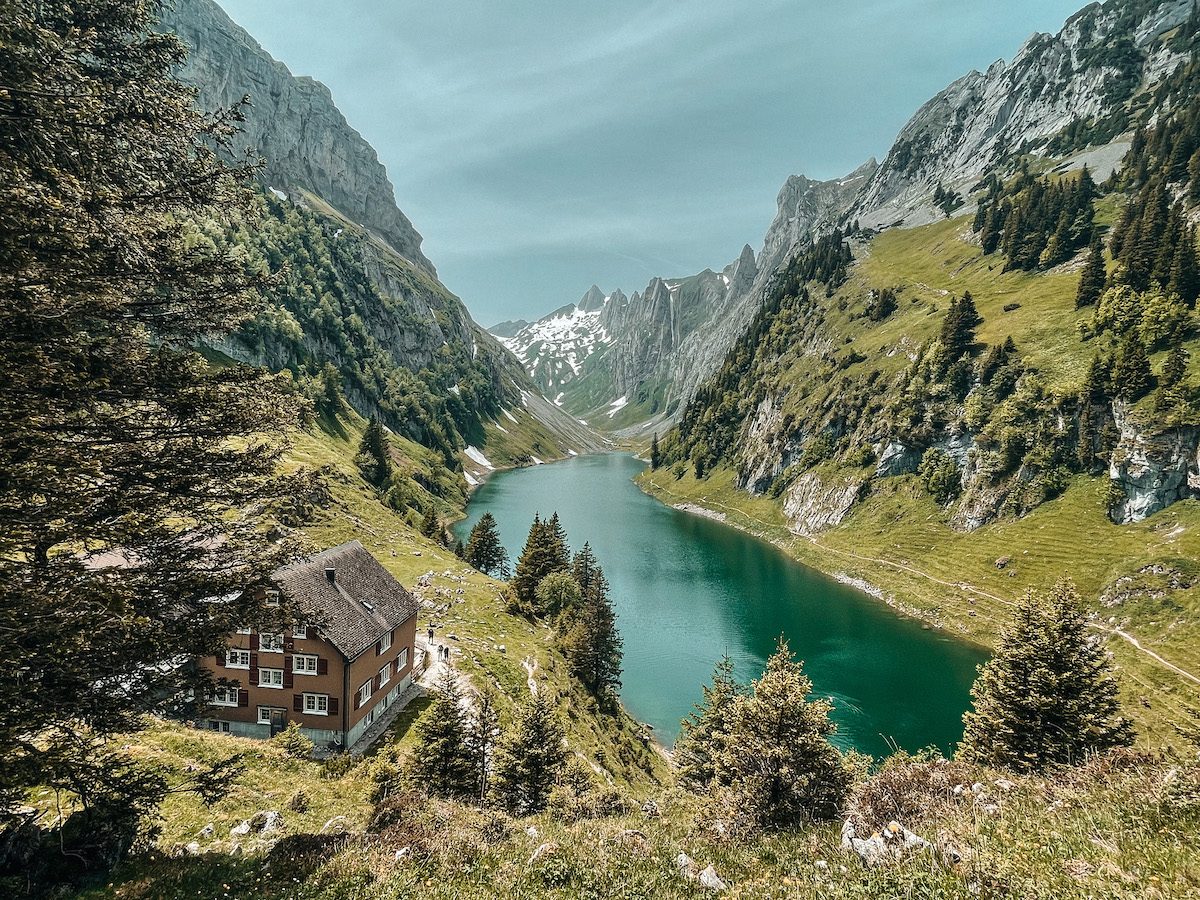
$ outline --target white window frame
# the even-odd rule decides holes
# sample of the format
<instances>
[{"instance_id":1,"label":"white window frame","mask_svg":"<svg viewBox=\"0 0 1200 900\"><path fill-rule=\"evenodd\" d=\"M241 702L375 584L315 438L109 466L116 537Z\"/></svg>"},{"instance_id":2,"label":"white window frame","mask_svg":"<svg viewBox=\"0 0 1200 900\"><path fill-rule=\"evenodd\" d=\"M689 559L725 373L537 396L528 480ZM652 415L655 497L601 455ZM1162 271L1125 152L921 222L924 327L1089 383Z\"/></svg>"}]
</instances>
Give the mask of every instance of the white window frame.
<instances>
[{"instance_id":1,"label":"white window frame","mask_svg":"<svg viewBox=\"0 0 1200 900\"><path fill-rule=\"evenodd\" d=\"M360 708L368 702L373 692L373 678L361 685L358 692Z\"/></svg>"},{"instance_id":2,"label":"white window frame","mask_svg":"<svg viewBox=\"0 0 1200 900\"><path fill-rule=\"evenodd\" d=\"M222 720L209 720L209 730L221 733L228 733L231 731L230 722Z\"/></svg>"},{"instance_id":3,"label":"white window frame","mask_svg":"<svg viewBox=\"0 0 1200 900\"><path fill-rule=\"evenodd\" d=\"M266 688L279 689L283 689L284 671L282 668L265 667L259 667L258 671L259 677L258 686Z\"/></svg>"},{"instance_id":4,"label":"white window frame","mask_svg":"<svg viewBox=\"0 0 1200 900\"><path fill-rule=\"evenodd\" d=\"M211 701L211 705L218 706L234 707L238 706L238 688L231 686L216 686L213 691Z\"/></svg>"},{"instance_id":5,"label":"white window frame","mask_svg":"<svg viewBox=\"0 0 1200 900\"><path fill-rule=\"evenodd\" d=\"M259 724L271 724L271 715L273 707L265 706L257 706L257 720Z\"/></svg>"},{"instance_id":6,"label":"white window frame","mask_svg":"<svg viewBox=\"0 0 1200 900\"><path fill-rule=\"evenodd\" d=\"M329 714L328 710L329 694L310 693L306 692L303 695L303 710L304 714L325 716Z\"/></svg>"},{"instance_id":7,"label":"white window frame","mask_svg":"<svg viewBox=\"0 0 1200 900\"><path fill-rule=\"evenodd\" d=\"M391 669L392 667L391 662L387 662L379 671L379 683L381 688L389 682L391 678Z\"/></svg>"},{"instance_id":8,"label":"white window frame","mask_svg":"<svg viewBox=\"0 0 1200 900\"><path fill-rule=\"evenodd\" d=\"M295 654L292 658L293 667L292 668L293 674L316 675L318 672L318 663L319 657L314 654Z\"/></svg>"},{"instance_id":9,"label":"white window frame","mask_svg":"<svg viewBox=\"0 0 1200 900\"><path fill-rule=\"evenodd\" d=\"M244 669L249 669L250 665L250 651L242 648L234 648L226 651L226 667Z\"/></svg>"},{"instance_id":10,"label":"white window frame","mask_svg":"<svg viewBox=\"0 0 1200 900\"><path fill-rule=\"evenodd\" d=\"M238 628L235 633L248 635L251 634L252 629L248 627Z\"/></svg>"},{"instance_id":11,"label":"white window frame","mask_svg":"<svg viewBox=\"0 0 1200 900\"><path fill-rule=\"evenodd\" d=\"M392 645L393 640L391 631L379 638L379 646L381 654L387 651Z\"/></svg>"},{"instance_id":12,"label":"white window frame","mask_svg":"<svg viewBox=\"0 0 1200 900\"><path fill-rule=\"evenodd\" d=\"M280 604L280 592L276 589L267 589L265 593L265 605L269 607L278 607Z\"/></svg>"},{"instance_id":13,"label":"white window frame","mask_svg":"<svg viewBox=\"0 0 1200 900\"><path fill-rule=\"evenodd\" d=\"M301 625L292 627L292 637L295 639L307 639L307 626Z\"/></svg>"},{"instance_id":14,"label":"white window frame","mask_svg":"<svg viewBox=\"0 0 1200 900\"><path fill-rule=\"evenodd\" d=\"M397 668L397 673L399 673L408 663L409 648L407 647L402 648L396 660Z\"/></svg>"},{"instance_id":15,"label":"white window frame","mask_svg":"<svg viewBox=\"0 0 1200 900\"><path fill-rule=\"evenodd\" d=\"M284 652L284 634L281 632L259 632L259 653L280 653Z\"/></svg>"}]
</instances>

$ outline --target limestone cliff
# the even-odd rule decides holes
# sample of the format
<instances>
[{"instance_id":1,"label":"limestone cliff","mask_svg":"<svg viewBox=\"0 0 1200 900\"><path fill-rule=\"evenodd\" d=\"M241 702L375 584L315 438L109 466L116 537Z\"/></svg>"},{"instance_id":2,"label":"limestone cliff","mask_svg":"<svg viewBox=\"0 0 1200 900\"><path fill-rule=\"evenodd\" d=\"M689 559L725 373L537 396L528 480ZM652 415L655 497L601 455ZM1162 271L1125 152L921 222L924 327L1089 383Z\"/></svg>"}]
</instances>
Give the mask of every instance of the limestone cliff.
<instances>
[{"instance_id":1,"label":"limestone cliff","mask_svg":"<svg viewBox=\"0 0 1200 900\"><path fill-rule=\"evenodd\" d=\"M308 189L355 222L365 227L403 257L433 275L434 267L421 251L421 237L397 205L392 186L375 150L350 126L335 105L328 87L308 77L294 77L284 64L273 59L246 31L233 22L213 0L181 0L163 12L162 28L175 32L191 50L179 78L197 88L200 107L208 109L228 108L249 95L251 106L246 112L242 142L264 158L263 180L282 190Z\"/></svg>"}]
</instances>

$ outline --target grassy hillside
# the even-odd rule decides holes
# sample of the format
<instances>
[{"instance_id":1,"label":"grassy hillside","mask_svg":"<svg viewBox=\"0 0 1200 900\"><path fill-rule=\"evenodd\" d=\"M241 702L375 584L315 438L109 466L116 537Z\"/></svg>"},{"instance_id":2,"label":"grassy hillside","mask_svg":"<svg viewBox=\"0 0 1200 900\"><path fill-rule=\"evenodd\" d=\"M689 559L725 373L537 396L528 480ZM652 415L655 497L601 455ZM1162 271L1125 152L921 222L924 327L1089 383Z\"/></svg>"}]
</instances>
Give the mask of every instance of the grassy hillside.
<instances>
[{"instance_id":1,"label":"grassy hillside","mask_svg":"<svg viewBox=\"0 0 1200 900\"><path fill-rule=\"evenodd\" d=\"M727 514L730 523L770 538L801 560L823 570L862 579L884 591L897 607L979 643L991 644L1010 605L1026 588L1044 588L1066 574L1075 580L1126 673L1126 705L1155 745L1175 739L1169 724L1187 718L1186 709L1200 706L1200 682L1177 672L1114 632L1121 630L1183 671L1200 676L1200 502L1182 501L1137 524L1115 526L1106 515L1108 478L1077 474L1065 479L1063 492L1020 517L1006 511L978 530L965 531L953 505L938 505L916 475L874 479L875 455L853 458L897 406L896 390L921 346L937 341L950 298L970 290L982 319L976 339L990 348L1014 337L1026 377L1038 380L1041 397L1074 395L1102 338L1082 341L1079 324L1092 318L1092 309L1075 310L1079 260L1042 273L1004 272L1000 256L983 254L964 216L920 228L888 231L857 247L857 259L841 287L814 301L796 340L763 363L761 396L779 397L778 431L762 440L758 453L777 452L790 433L798 443L841 421L849 423L832 443L830 458L813 465L794 464L827 485L864 485L844 522L811 538L793 534L783 510L787 487L753 496L738 488L746 474L744 455L697 480L692 458L643 475L642 486L668 502L693 502ZM879 323L864 314L874 291L894 289L897 309ZM1188 376L1197 381L1199 344L1193 334L1184 344L1193 356ZM950 422L964 407L947 401ZM1155 372L1161 368L1161 352L1150 359ZM1150 413L1149 397L1138 407Z\"/></svg>"}]
</instances>

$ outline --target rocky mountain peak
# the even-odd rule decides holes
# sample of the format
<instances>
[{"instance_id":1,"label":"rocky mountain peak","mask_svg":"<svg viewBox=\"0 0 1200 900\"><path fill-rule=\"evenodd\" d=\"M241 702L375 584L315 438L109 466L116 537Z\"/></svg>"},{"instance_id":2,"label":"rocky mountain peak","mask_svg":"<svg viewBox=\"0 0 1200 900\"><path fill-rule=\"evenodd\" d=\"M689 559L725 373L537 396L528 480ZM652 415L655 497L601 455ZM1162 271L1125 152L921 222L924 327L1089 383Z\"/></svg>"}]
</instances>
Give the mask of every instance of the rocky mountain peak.
<instances>
[{"instance_id":1,"label":"rocky mountain peak","mask_svg":"<svg viewBox=\"0 0 1200 900\"><path fill-rule=\"evenodd\" d=\"M608 298L599 287L593 284L577 304L578 308L586 312L596 312L603 308Z\"/></svg>"}]
</instances>

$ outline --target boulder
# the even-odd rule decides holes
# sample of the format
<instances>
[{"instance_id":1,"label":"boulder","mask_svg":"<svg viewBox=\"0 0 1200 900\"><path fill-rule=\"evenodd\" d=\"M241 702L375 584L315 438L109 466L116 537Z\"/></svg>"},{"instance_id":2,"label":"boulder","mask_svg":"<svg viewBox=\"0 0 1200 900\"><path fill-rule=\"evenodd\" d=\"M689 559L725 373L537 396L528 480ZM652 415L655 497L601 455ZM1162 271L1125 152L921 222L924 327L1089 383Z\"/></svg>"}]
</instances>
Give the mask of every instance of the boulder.
<instances>
[{"instance_id":1,"label":"boulder","mask_svg":"<svg viewBox=\"0 0 1200 900\"><path fill-rule=\"evenodd\" d=\"M699 874L698 879L700 884L707 889L717 891L724 891L728 887L715 871L714 867L710 864Z\"/></svg>"},{"instance_id":2,"label":"boulder","mask_svg":"<svg viewBox=\"0 0 1200 900\"><path fill-rule=\"evenodd\" d=\"M685 853L681 852L676 858L675 862L678 871L681 876L690 880L697 880L699 877L700 869L697 863L689 856Z\"/></svg>"}]
</instances>

